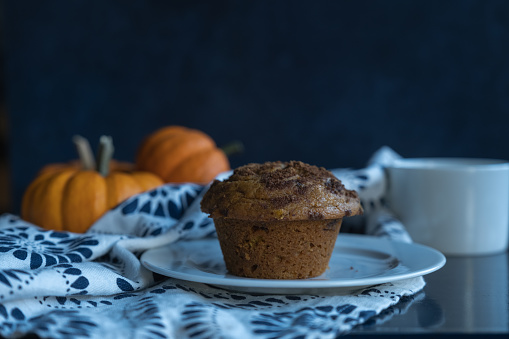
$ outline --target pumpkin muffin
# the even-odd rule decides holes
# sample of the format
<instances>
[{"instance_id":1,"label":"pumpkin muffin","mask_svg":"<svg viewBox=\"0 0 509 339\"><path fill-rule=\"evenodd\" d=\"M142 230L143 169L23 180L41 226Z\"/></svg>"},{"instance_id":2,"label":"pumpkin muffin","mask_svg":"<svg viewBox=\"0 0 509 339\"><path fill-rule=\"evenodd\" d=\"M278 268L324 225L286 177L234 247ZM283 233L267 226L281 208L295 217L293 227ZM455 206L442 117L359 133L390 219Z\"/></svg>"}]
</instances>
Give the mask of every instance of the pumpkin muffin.
<instances>
[{"instance_id":1,"label":"pumpkin muffin","mask_svg":"<svg viewBox=\"0 0 509 339\"><path fill-rule=\"evenodd\" d=\"M347 190L342 183L327 170L297 161L289 162L269 162L262 164L249 164L235 169L232 175L225 181L214 181L202 199L201 208L213 218L224 259L229 273L239 276L264 279L302 279L319 276L326 270L344 217L362 214L362 208L356 191Z\"/></svg>"}]
</instances>

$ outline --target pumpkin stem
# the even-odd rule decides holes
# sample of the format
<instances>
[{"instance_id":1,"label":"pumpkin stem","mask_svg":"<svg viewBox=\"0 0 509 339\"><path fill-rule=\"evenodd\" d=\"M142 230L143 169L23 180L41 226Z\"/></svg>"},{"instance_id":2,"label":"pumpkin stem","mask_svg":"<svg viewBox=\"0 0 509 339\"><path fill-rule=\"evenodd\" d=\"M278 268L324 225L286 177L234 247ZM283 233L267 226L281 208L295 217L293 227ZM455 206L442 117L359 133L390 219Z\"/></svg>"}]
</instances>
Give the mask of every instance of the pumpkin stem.
<instances>
[{"instance_id":1,"label":"pumpkin stem","mask_svg":"<svg viewBox=\"0 0 509 339\"><path fill-rule=\"evenodd\" d=\"M109 174L110 162L113 156L114 150L113 142L111 136L106 136L102 135L100 139L99 147L97 157L97 169L99 173L103 176L107 176Z\"/></svg>"},{"instance_id":2,"label":"pumpkin stem","mask_svg":"<svg viewBox=\"0 0 509 339\"><path fill-rule=\"evenodd\" d=\"M228 157L235 154L242 153L243 153L244 149L244 146L242 142L240 141L233 141L220 148L225 154Z\"/></svg>"},{"instance_id":3,"label":"pumpkin stem","mask_svg":"<svg viewBox=\"0 0 509 339\"><path fill-rule=\"evenodd\" d=\"M79 135L75 135L72 139L76 147L82 167L86 170L95 170L96 164L90 145L87 139Z\"/></svg>"}]
</instances>

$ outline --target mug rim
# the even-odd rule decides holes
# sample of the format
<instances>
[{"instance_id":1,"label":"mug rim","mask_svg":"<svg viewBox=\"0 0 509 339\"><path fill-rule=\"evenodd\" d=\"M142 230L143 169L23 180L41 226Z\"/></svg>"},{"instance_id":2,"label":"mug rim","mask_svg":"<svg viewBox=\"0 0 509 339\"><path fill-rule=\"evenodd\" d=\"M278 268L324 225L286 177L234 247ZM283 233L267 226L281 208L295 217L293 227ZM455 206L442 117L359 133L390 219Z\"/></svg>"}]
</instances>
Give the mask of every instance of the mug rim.
<instances>
[{"instance_id":1,"label":"mug rim","mask_svg":"<svg viewBox=\"0 0 509 339\"><path fill-rule=\"evenodd\" d=\"M384 167L392 169L419 170L509 170L509 161L501 159L485 158L452 157L422 157L420 158L404 158L396 159Z\"/></svg>"}]
</instances>

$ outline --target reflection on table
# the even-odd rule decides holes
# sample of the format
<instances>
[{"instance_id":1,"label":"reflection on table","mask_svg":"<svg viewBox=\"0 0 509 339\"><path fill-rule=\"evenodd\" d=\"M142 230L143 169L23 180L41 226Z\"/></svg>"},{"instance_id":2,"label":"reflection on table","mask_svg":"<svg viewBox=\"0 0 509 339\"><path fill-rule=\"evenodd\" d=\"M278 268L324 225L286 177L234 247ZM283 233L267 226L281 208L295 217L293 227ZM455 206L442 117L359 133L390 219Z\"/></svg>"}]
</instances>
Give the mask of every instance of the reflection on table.
<instances>
[{"instance_id":1,"label":"reflection on table","mask_svg":"<svg viewBox=\"0 0 509 339\"><path fill-rule=\"evenodd\" d=\"M367 323L352 332L352 336L364 335L389 334L401 335L408 334L446 334L450 333L461 334L502 334L509 335L509 268L508 252L496 255L473 257L460 257L448 256L446 265L440 270L429 275L425 276L426 286L424 290L389 309Z\"/></svg>"}]
</instances>

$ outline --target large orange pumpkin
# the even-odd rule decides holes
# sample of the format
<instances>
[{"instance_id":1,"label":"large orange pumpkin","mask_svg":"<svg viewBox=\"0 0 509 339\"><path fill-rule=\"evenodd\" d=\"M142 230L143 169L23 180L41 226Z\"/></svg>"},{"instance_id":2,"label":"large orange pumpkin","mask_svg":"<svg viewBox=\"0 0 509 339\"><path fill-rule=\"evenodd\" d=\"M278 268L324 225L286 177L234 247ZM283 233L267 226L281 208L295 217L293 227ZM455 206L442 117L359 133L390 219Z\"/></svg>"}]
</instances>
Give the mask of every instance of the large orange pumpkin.
<instances>
[{"instance_id":1,"label":"large orange pumpkin","mask_svg":"<svg viewBox=\"0 0 509 339\"><path fill-rule=\"evenodd\" d=\"M202 184L206 184L212 180L220 173L230 169L230 165L226 154L220 149L216 145L210 136L198 130L177 126L168 126L160 129L149 135L143 142L137 153L136 166L138 170L149 171L156 174L166 182L190 182Z\"/></svg>"},{"instance_id":2,"label":"large orange pumpkin","mask_svg":"<svg viewBox=\"0 0 509 339\"><path fill-rule=\"evenodd\" d=\"M162 180L151 172L125 171L126 163L116 163L109 165L113 151L110 139L102 139L105 148L110 148L110 151L100 152L104 154L98 165L98 170L90 168L91 164L78 166L75 162L68 164L56 164L45 167L28 187L23 196L21 215L24 220L49 229L60 230L83 233L99 218L107 211L122 201L131 196L156 187L163 184ZM80 155L83 162L82 152Z\"/></svg>"}]
</instances>

